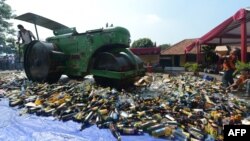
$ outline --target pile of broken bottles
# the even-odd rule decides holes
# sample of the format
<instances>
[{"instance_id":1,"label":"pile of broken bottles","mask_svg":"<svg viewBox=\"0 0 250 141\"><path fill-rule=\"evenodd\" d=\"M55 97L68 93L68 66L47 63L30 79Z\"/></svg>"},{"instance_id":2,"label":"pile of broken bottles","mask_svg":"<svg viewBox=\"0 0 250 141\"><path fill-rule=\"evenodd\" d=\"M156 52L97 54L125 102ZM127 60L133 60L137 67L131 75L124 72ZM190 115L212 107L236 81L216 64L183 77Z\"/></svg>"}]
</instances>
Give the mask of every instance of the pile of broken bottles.
<instances>
[{"instance_id":1,"label":"pile of broken bottles","mask_svg":"<svg viewBox=\"0 0 250 141\"><path fill-rule=\"evenodd\" d=\"M113 135L119 140L121 140L121 135L140 135L144 133L148 133L154 137L163 138L171 140L223 140L223 125L230 124L250 124L246 117L249 115L249 103L236 97L231 94L227 93L221 88L219 83L202 80L201 78L188 75L183 75L173 76L161 74L152 74L149 76L145 76L135 83L137 87L120 91L116 91L115 89L96 86L92 80L76 81L63 81L53 84L45 84L31 82L24 78L12 74L10 77L6 76L0 80L0 96L8 98L10 106L20 108L20 115L25 114L35 114L39 116L53 116L60 120L64 121L73 120L82 124L80 131L94 124L101 128L109 128Z\"/></svg>"}]
</instances>

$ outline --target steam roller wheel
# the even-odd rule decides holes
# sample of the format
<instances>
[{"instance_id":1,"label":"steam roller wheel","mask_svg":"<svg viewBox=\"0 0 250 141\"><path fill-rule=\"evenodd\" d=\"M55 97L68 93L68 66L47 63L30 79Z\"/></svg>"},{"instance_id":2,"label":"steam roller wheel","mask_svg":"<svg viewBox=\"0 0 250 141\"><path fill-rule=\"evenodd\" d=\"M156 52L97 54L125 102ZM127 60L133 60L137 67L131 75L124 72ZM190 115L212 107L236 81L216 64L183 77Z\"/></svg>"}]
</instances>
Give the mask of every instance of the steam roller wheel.
<instances>
[{"instance_id":1,"label":"steam roller wheel","mask_svg":"<svg viewBox=\"0 0 250 141\"><path fill-rule=\"evenodd\" d=\"M124 53L115 54L107 52L103 52L103 53L98 54L94 61L94 69L101 70L107 70L112 71L123 72L127 71L135 69L134 68L134 67L130 60L128 55Z\"/></svg>"},{"instance_id":2,"label":"steam roller wheel","mask_svg":"<svg viewBox=\"0 0 250 141\"><path fill-rule=\"evenodd\" d=\"M70 79L79 80L80 81L84 79L84 77L80 76L67 75Z\"/></svg>"},{"instance_id":3,"label":"steam roller wheel","mask_svg":"<svg viewBox=\"0 0 250 141\"><path fill-rule=\"evenodd\" d=\"M94 58L94 62L93 69L102 70L113 71L120 72L124 72L132 70L134 70L134 67L130 60L128 55L122 52L114 54L109 52L102 52L104 53L99 53L95 59ZM118 88L118 89L129 86L131 85L131 81L129 78L121 79L115 79L97 76L94 76L94 78L97 84L104 86L112 86Z\"/></svg>"},{"instance_id":4,"label":"steam roller wheel","mask_svg":"<svg viewBox=\"0 0 250 141\"><path fill-rule=\"evenodd\" d=\"M114 88L118 88L116 89L121 90L122 88L126 88L132 86L133 86L132 79L121 79L123 80L114 79L103 77L98 76L94 76L94 81L95 79L96 84L104 87L108 87L112 86Z\"/></svg>"},{"instance_id":5,"label":"steam roller wheel","mask_svg":"<svg viewBox=\"0 0 250 141\"><path fill-rule=\"evenodd\" d=\"M29 80L35 81L38 82L45 82L52 83L56 82L60 79L61 75L61 73L60 72L52 71L54 70L53 65L54 67L53 62L50 58L50 53L53 48L53 44L37 41L32 41L27 47L25 51L24 58L24 66L25 72Z\"/></svg>"}]
</instances>

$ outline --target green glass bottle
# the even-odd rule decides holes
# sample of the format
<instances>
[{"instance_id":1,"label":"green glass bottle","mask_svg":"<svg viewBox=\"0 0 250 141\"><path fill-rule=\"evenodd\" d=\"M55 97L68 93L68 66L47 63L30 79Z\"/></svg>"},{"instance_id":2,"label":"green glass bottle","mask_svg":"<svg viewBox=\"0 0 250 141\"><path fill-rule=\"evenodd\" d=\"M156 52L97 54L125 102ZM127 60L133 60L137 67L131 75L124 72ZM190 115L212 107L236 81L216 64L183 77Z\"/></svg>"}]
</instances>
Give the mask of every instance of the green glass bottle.
<instances>
[{"instance_id":1,"label":"green glass bottle","mask_svg":"<svg viewBox=\"0 0 250 141\"><path fill-rule=\"evenodd\" d=\"M117 128L114 123L111 122L109 125L109 128L114 137L119 141L121 141L121 137L120 133L119 133Z\"/></svg>"},{"instance_id":2,"label":"green glass bottle","mask_svg":"<svg viewBox=\"0 0 250 141\"><path fill-rule=\"evenodd\" d=\"M149 127L157 123L157 121L156 120L153 120L146 122L142 124L141 123L141 127L144 131Z\"/></svg>"},{"instance_id":3,"label":"green glass bottle","mask_svg":"<svg viewBox=\"0 0 250 141\"><path fill-rule=\"evenodd\" d=\"M142 129L138 129L131 127L121 127L119 130L122 135L139 135L143 134L143 130Z\"/></svg>"},{"instance_id":4,"label":"green glass bottle","mask_svg":"<svg viewBox=\"0 0 250 141\"><path fill-rule=\"evenodd\" d=\"M151 135L155 137L159 137L163 136L167 137L172 135L173 129L170 127L166 126L155 130L151 132Z\"/></svg>"},{"instance_id":5,"label":"green glass bottle","mask_svg":"<svg viewBox=\"0 0 250 141\"><path fill-rule=\"evenodd\" d=\"M83 120L82 125L80 131L81 131L90 125L90 121L91 121L93 117L95 112L94 111L90 111L84 119L84 122Z\"/></svg>"}]
</instances>

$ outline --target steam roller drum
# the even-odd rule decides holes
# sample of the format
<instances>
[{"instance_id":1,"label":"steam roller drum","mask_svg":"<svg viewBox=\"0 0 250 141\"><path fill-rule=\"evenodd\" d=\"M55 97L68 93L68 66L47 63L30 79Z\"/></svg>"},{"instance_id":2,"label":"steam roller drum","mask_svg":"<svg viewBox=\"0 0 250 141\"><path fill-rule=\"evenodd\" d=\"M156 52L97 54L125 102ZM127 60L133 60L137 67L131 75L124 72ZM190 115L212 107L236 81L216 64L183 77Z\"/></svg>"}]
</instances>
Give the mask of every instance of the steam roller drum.
<instances>
[{"instance_id":1,"label":"steam roller drum","mask_svg":"<svg viewBox=\"0 0 250 141\"><path fill-rule=\"evenodd\" d=\"M121 72L132 70L135 68L133 64L131 62L128 55L125 53L121 52L117 54L113 54L108 52L104 52L97 55L99 56L95 58L94 65L94 69L101 70L105 70Z\"/></svg>"},{"instance_id":2,"label":"steam roller drum","mask_svg":"<svg viewBox=\"0 0 250 141\"><path fill-rule=\"evenodd\" d=\"M61 73L56 71L55 72L56 65L52 59L51 58L51 53L54 49L54 48L53 44L39 41L32 41L27 47L25 51L24 58L24 66L25 72L29 80L40 82L47 82L52 83L56 82L60 79Z\"/></svg>"},{"instance_id":3,"label":"steam roller drum","mask_svg":"<svg viewBox=\"0 0 250 141\"><path fill-rule=\"evenodd\" d=\"M135 67L132 63L129 57L126 53L122 52L116 53L115 54L108 52L102 52L104 53L99 53L95 59L93 67L94 69L101 70L113 71L120 72L124 72L128 71L136 69L135 68ZM94 76L94 78L97 84L99 84L103 86L110 86L110 85L119 89L122 88L124 88L129 86L132 84L130 78L126 78L121 80L117 79L107 78L106 77Z\"/></svg>"}]
</instances>

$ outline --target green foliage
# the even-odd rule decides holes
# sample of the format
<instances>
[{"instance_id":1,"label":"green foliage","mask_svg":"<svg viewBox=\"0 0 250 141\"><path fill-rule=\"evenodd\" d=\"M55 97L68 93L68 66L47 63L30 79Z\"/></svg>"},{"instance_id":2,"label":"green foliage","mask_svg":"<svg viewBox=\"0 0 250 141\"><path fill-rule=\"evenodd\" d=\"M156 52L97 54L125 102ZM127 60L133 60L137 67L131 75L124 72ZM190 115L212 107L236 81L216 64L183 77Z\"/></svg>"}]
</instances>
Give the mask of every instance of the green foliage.
<instances>
[{"instance_id":1,"label":"green foliage","mask_svg":"<svg viewBox=\"0 0 250 141\"><path fill-rule=\"evenodd\" d=\"M172 46L170 45L172 44L163 44L159 46L161 49L162 50L166 49Z\"/></svg>"},{"instance_id":2,"label":"green foliage","mask_svg":"<svg viewBox=\"0 0 250 141\"><path fill-rule=\"evenodd\" d=\"M152 43L151 39L147 38L142 38L140 39L139 39L133 42L132 44L132 48L145 48L154 47L153 42Z\"/></svg>"},{"instance_id":3,"label":"green foliage","mask_svg":"<svg viewBox=\"0 0 250 141\"><path fill-rule=\"evenodd\" d=\"M212 64L214 64L218 61L218 57L217 57L215 52L214 49L215 51L215 46L202 46L202 49L204 53L206 65L208 66Z\"/></svg>"},{"instance_id":4,"label":"green foliage","mask_svg":"<svg viewBox=\"0 0 250 141\"><path fill-rule=\"evenodd\" d=\"M238 72L239 72L244 69L250 69L250 63L245 63L238 61L236 63L236 68Z\"/></svg>"},{"instance_id":5,"label":"green foliage","mask_svg":"<svg viewBox=\"0 0 250 141\"><path fill-rule=\"evenodd\" d=\"M12 47L14 46L9 45L11 46L1 47L0 48L0 54L3 53L9 53L7 54L11 53L15 53L16 49L14 48Z\"/></svg>"},{"instance_id":6,"label":"green foliage","mask_svg":"<svg viewBox=\"0 0 250 141\"><path fill-rule=\"evenodd\" d=\"M6 42L12 44L16 43L15 42L15 39L11 37L10 37L6 39Z\"/></svg>"},{"instance_id":7,"label":"green foliage","mask_svg":"<svg viewBox=\"0 0 250 141\"><path fill-rule=\"evenodd\" d=\"M185 70L193 72L198 72L199 70L199 65L196 63L188 63L188 62L184 64L184 66Z\"/></svg>"},{"instance_id":8,"label":"green foliage","mask_svg":"<svg viewBox=\"0 0 250 141\"><path fill-rule=\"evenodd\" d=\"M7 36L13 35L15 34L15 30L12 27L12 23L11 23L7 21L11 19L16 15L14 15L12 10L10 6L4 2L6 1L4 0L0 0L0 45L5 46L6 46L6 45L5 41L6 43Z\"/></svg>"},{"instance_id":9,"label":"green foliage","mask_svg":"<svg viewBox=\"0 0 250 141\"><path fill-rule=\"evenodd\" d=\"M204 45L206 46L202 46L202 50L205 52L209 52L214 51L216 46L212 46Z\"/></svg>"}]
</instances>

